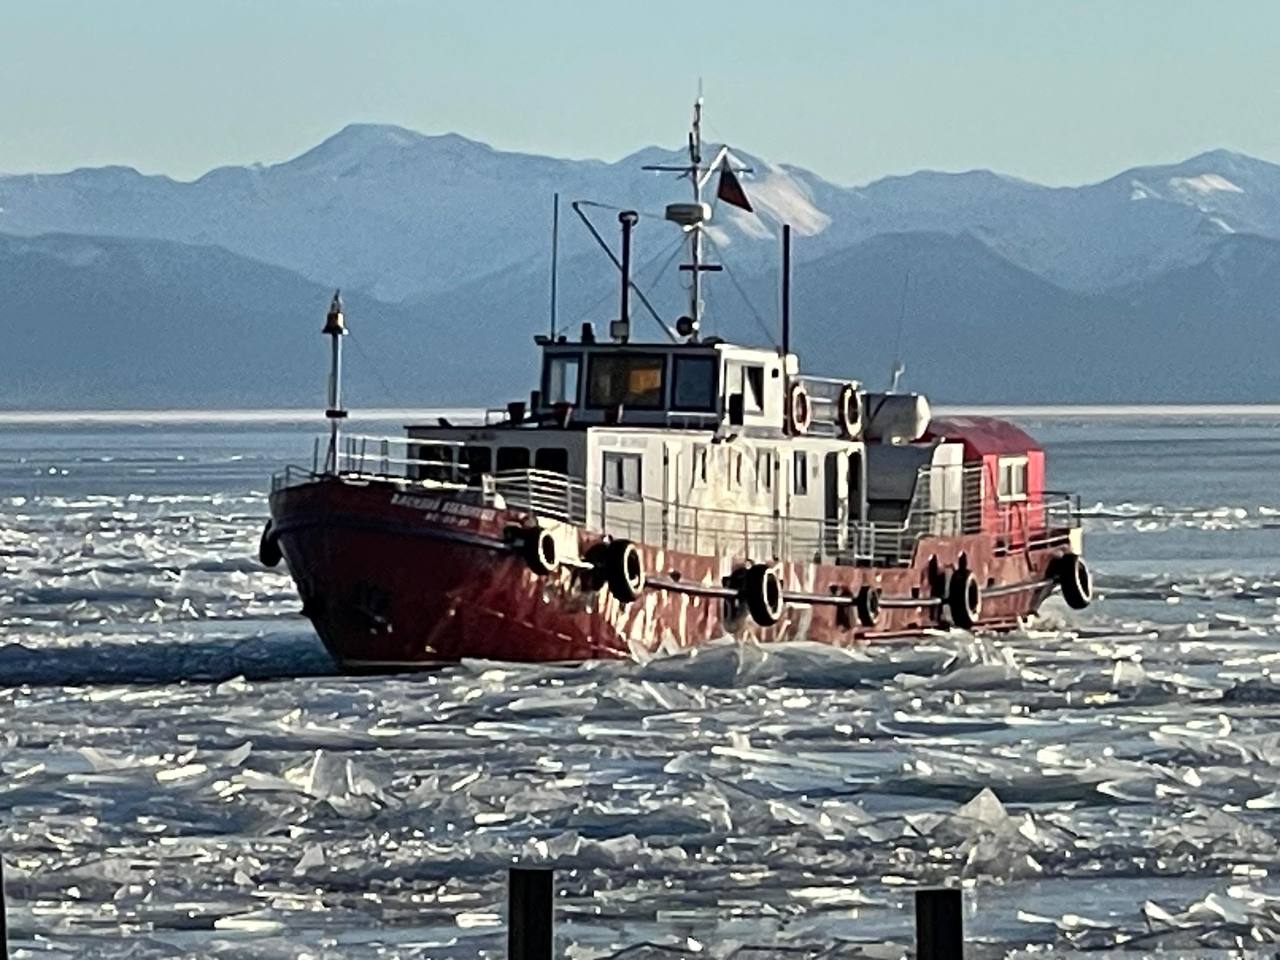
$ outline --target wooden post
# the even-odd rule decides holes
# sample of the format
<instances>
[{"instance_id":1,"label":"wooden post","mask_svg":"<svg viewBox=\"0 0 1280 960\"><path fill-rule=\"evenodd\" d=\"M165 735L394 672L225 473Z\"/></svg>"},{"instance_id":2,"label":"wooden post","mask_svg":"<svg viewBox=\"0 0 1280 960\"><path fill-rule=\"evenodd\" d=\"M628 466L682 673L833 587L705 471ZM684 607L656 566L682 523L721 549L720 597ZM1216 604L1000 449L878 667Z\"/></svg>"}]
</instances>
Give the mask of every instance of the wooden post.
<instances>
[{"instance_id":1,"label":"wooden post","mask_svg":"<svg viewBox=\"0 0 1280 960\"><path fill-rule=\"evenodd\" d=\"M963 960L964 943L961 890L954 888L941 889L921 889L916 891L915 898L916 924L916 960Z\"/></svg>"},{"instance_id":2,"label":"wooden post","mask_svg":"<svg viewBox=\"0 0 1280 960\"><path fill-rule=\"evenodd\" d=\"M0 858L0 960L9 960L8 942L6 916L6 903L4 885L3 858Z\"/></svg>"},{"instance_id":3,"label":"wooden post","mask_svg":"<svg viewBox=\"0 0 1280 960\"><path fill-rule=\"evenodd\" d=\"M553 919L554 871L550 869L514 869L509 870L508 924L508 960L551 960L553 953Z\"/></svg>"}]
</instances>

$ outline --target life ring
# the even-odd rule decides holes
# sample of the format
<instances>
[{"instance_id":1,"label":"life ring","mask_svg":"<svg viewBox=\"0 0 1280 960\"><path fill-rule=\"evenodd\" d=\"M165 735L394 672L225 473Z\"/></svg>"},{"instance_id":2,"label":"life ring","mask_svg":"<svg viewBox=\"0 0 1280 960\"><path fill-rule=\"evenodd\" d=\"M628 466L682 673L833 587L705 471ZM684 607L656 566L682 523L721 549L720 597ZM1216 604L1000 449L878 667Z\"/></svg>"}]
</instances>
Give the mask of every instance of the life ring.
<instances>
[{"instance_id":1,"label":"life ring","mask_svg":"<svg viewBox=\"0 0 1280 960\"><path fill-rule=\"evenodd\" d=\"M639 550L632 541L624 539L615 539L609 544L605 559L605 567L606 581L614 597L622 603L628 603L635 600L645 588L646 578Z\"/></svg>"},{"instance_id":2,"label":"life ring","mask_svg":"<svg viewBox=\"0 0 1280 960\"><path fill-rule=\"evenodd\" d=\"M554 538L549 530L539 527L524 530L521 539L521 552L530 569L539 576L546 576L555 572L559 567L558 551Z\"/></svg>"},{"instance_id":3,"label":"life ring","mask_svg":"<svg viewBox=\"0 0 1280 960\"><path fill-rule=\"evenodd\" d=\"M861 401L855 384L849 383L842 386L839 397L837 413L838 425L843 436L847 439L857 440L862 430Z\"/></svg>"},{"instance_id":4,"label":"life ring","mask_svg":"<svg viewBox=\"0 0 1280 960\"><path fill-rule=\"evenodd\" d=\"M955 571L951 577L948 598L948 604L953 624L970 631L980 619L982 606L982 592L978 581L966 567Z\"/></svg>"},{"instance_id":5,"label":"life ring","mask_svg":"<svg viewBox=\"0 0 1280 960\"><path fill-rule=\"evenodd\" d=\"M808 432L812 418L812 408L808 393L800 382L792 382L788 392L787 411L792 434L802 435Z\"/></svg>"},{"instance_id":6,"label":"life ring","mask_svg":"<svg viewBox=\"0 0 1280 960\"><path fill-rule=\"evenodd\" d=\"M864 626L871 627L875 626L879 621L881 608L881 588L865 584L860 590L855 599L855 606L860 623Z\"/></svg>"},{"instance_id":7,"label":"life ring","mask_svg":"<svg viewBox=\"0 0 1280 960\"><path fill-rule=\"evenodd\" d=\"M1075 554L1069 553L1060 557L1056 562L1056 578L1061 590L1063 598L1069 607L1076 610L1083 610L1090 604L1092 597L1092 582L1090 573L1083 559Z\"/></svg>"},{"instance_id":8,"label":"life ring","mask_svg":"<svg viewBox=\"0 0 1280 960\"><path fill-rule=\"evenodd\" d=\"M742 583L741 594L753 619L758 625L766 627L775 625L781 619L784 607L783 590L780 576L775 568L766 564L761 563L754 565L748 569Z\"/></svg>"},{"instance_id":9,"label":"life ring","mask_svg":"<svg viewBox=\"0 0 1280 960\"><path fill-rule=\"evenodd\" d=\"M282 551L280 547L278 537L273 531L273 522L269 519L265 525L259 542L258 555L260 562L270 568L276 567L282 560Z\"/></svg>"}]
</instances>

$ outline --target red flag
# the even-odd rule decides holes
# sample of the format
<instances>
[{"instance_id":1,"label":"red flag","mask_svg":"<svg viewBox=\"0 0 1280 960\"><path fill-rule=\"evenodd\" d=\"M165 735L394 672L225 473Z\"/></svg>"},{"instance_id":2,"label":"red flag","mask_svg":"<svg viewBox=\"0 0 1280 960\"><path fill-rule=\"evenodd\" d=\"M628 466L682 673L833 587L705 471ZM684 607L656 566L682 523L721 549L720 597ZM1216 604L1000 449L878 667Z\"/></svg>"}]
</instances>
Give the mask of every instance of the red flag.
<instances>
[{"instance_id":1,"label":"red flag","mask_svg":"<svg viewBox=\"0 0 1280 960\"><path fill-rule=\"evenodd\" d=\"M726 163L721 166L720 175L717 191L717 198L752 213L753 208L747 197L743 188L736 176Z\"/></svg>"}]
</instances>

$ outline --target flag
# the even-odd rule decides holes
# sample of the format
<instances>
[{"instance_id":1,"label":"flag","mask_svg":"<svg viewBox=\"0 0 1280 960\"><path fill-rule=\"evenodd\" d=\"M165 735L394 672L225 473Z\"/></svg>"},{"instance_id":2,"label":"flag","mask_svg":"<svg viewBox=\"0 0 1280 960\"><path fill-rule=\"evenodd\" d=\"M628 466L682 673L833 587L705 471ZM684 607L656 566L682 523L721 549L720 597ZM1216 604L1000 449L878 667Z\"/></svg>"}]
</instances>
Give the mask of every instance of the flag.
<instances>
[{"instance_id":1,"label":"flag","mask_svg":"<svg viewBox=\"0 0 1280 960\"><path fill-rule=\"evenodd\" d=\"M717 191L717 198L752 213L753 208L741 184L726 162L721 166L720 175Z\"/></svg>"}]
</instances>

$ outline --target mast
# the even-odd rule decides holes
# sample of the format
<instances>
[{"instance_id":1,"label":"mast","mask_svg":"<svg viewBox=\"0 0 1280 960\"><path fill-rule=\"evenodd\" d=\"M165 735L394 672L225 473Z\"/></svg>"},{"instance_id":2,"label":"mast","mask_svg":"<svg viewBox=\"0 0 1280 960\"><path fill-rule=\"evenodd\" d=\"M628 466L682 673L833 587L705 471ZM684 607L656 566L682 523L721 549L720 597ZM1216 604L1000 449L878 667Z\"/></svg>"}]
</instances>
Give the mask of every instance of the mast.
<instances>
[{"instance_id":1,"label":"mast","mask_svg":"<svg viewBox=\"0 0 1280 960\"><path fill-rule=\"evenodd\" d=\"M690 262L692 278L690 286L690 302L689 313L695 337L700 326L702 304L701 299L702 247L703 241L702 220L690 225ZM700 93L694 103L694 119L689 139L690 173L693 189L693 202L701 208L704 182L701 174L702 150L701 137L701 119L703 99Z\"/></svg>"},{"instance_id":2,"label":"mast","mask_svg":"<svg viewBox=\"0 0 1280 960\"><path fill-rule=\"evenodd\" d=\"M322 332L331 338L331 364L328 382L328 406L325 413L330 425L330 435L324 470L337 474L338 466L339 421L347 417L347 411L341 407L341 339L347 333L339 291L335 291L326 318L326 322Z\"/></svg>"},{"instance_id":3,"label":"mast","mask_svg":"<svg viewBox=\"0 0 1280 960\"><path fill-rule=\"evenodd\" d=\"M703 99L700 92L695 102L692 127L688 137L688 163L681 165L645 165L644 170L674 172L690 178L693 196L692 203L671 203L666 206L665 219L680 226L687 233L689 262L680 265L680 270L691 272L688 313L677 321L676 332L696 343L702 315L702 272L723 270L720 264L703 263L703 225L711 218L711 208L703 199L703 193L712 175L727 161L729 150L725 145L720 146L712 160L704 164L701 131Z\"/></svg>"},{"instance_id":4,"label":"mast","mask_svg":"<svg viewBox=\"0 0 1280 960\"><path fill-rule=\"evenodd\" d=\"M554 343L557 333L557 299L558 263L559 204L560 194L556 191L553 200L552 241L550 288L550 338Z\"/></svg>"}]
</instances>

